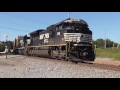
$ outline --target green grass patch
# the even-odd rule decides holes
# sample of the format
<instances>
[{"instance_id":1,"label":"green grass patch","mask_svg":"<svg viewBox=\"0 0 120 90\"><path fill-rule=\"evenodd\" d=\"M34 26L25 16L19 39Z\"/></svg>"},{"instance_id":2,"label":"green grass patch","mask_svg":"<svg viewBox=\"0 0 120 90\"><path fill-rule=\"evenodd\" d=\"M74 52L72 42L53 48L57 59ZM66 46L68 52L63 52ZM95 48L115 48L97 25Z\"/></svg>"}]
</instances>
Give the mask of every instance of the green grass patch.
<instances>
[{"instance_id":1,"label":"green grass patch","mask_svg":"<svg viewBox=\"0 0 120 90\"><path fill-rule=\"evenodd\" d=\"M109 48L104 49L98 48L95 49L96 55L98 57L103 57L108 58L112 58L116 60L119 60L120 62L120 49L114 48L115 49Z\"/></svg>"}]
</instances>

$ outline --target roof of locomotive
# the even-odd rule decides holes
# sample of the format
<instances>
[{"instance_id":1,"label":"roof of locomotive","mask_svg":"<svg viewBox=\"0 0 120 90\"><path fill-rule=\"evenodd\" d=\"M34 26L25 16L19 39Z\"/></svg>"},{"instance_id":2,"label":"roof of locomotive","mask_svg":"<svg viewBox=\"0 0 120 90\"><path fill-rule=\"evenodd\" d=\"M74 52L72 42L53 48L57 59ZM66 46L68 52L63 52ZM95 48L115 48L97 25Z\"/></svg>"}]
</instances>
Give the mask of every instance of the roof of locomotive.
<instances>
[{"instance_id":1,"label":"roof of locomotive","mask_svg":"<svg viewBox=\"0 0 120 90\"><path fill-rule=\"evenodd\" d=\"M76 19L72 18L68 18L66 19L61 21L61 22L55 24L53 25L58 25L65 22L68 23L66 22L70 23L77 22L75 23L87 24L87 22L82 19Z\"/></svg>"},{"instance_id":2,"label":"roof of locomotive","mask_svg":"<svg viewBox=\"0 0 120 90\"><path fill-rule=\"evenodd\" d=\"M62 21L52 25L48 26L47 29L49 28L49 30L52 26L52 28L63 23L75 23L86 24L88 26L87 22L82 19L78 19L68 18L64 20L62 20Z\"/></svg>"},{"instance_id":3,"label":"roof of locomotive","mask_svg":"<svg viewBox=\"0 0 120 90\"><path fill-rule=\"evenodd\" d=\"M40 29L35 31L34 31L29 34L31 35L44 31L44 29Z\"/></svg>"}]
</instances>

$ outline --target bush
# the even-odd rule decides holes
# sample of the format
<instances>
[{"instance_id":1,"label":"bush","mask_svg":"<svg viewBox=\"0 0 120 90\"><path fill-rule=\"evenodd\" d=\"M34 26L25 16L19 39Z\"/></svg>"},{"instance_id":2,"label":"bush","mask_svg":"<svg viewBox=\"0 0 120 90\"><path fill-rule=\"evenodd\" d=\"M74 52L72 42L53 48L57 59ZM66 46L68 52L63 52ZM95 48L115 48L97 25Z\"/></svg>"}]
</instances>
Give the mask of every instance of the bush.
<instances>
[{"instance_id":1,"label":"bush","mask_svg":"<svg viewBox=\"0 0 120 90\"><path fill-rule=\"evenodd\" d=\"M5 49L5 44L4 43L0 43L0 52L3 52Z\"/></svg>"},{"instance_id":2,"label":"bush","mask_svg":"<svg viewBox=\"0 0 120 90\"><path fill-rule=\"evenodd\" d=\"M119 49L115 48L114 49L110 48L103 49L99 48L97 48L95 49L96 53L96 56L100 57L113 58L113 59L120 60L120 47Z\"/></svg>"}]
</instances>

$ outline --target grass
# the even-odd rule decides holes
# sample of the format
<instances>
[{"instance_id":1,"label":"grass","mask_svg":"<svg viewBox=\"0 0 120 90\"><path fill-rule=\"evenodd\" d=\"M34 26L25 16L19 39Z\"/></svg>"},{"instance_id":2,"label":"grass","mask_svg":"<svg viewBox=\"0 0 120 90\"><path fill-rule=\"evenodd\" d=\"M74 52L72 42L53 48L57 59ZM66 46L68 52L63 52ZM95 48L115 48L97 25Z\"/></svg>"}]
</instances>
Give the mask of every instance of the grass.
<instances>
[{"instance_id":1,"label":"grass","mask_svg":"<svg viewBox=\"0 0 120 90\"><path fill-rule=\"evenodd\" d=\"M116 60L119 60L120 62L120 47L119 49L115 48L114 49L110 48L103 49L99 48L96 48L95 50L97 58L98 57L103 57L108 58L112 58Z\"/></svg>"}]
</instances>

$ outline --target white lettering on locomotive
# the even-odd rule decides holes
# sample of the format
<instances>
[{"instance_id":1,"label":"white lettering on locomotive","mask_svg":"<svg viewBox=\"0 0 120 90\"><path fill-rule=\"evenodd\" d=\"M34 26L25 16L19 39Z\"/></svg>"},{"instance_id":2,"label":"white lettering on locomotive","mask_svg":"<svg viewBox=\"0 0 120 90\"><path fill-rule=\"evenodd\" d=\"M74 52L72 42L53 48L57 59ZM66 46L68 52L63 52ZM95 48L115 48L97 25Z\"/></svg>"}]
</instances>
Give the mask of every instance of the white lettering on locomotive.
<instances>
[{"instance_id":1,"label":"white lettering on locomotive","mask_svg":"<svg viewBox=\"0 0 120 90\"><path fill-rule=\"evenodd\" d=\"M49 38L49 33L45 33L45 38Z\"/></svg>"},{"instance_id":2,"label":"white lettering on locomotive","mask_svg":"<svg viewBox=\"0 0 120 90\"><path fill-rule=\"evenodd\" d=\"M41 40L45 38L49 39L47 38L49 38L49 33L44 33L46 34L41 34L39 39Z\"/></svg>"},{"instance_id":3,"label":"white lettering on locomotive","mask_svg":"<svg viewBox=\"0 0 120 90\"><path fill-rule=\"evenodd\" d=\"M91 42L92 40L92 35L88 34L76 33L64 33L64 37L65 41L68 41L79 42L77 43L82 42Z\"/></svg>"},{"instance_id":4,"label":"white lettering on locomotive","mask_svg":"<svg viewBox=\"0 0 120 90\"><path fill-rule=\"evenodd\" d=\"M42 40L44 38L44 34L41 34L40 36L40 40Z\"/></svg>"}]
</instances>

